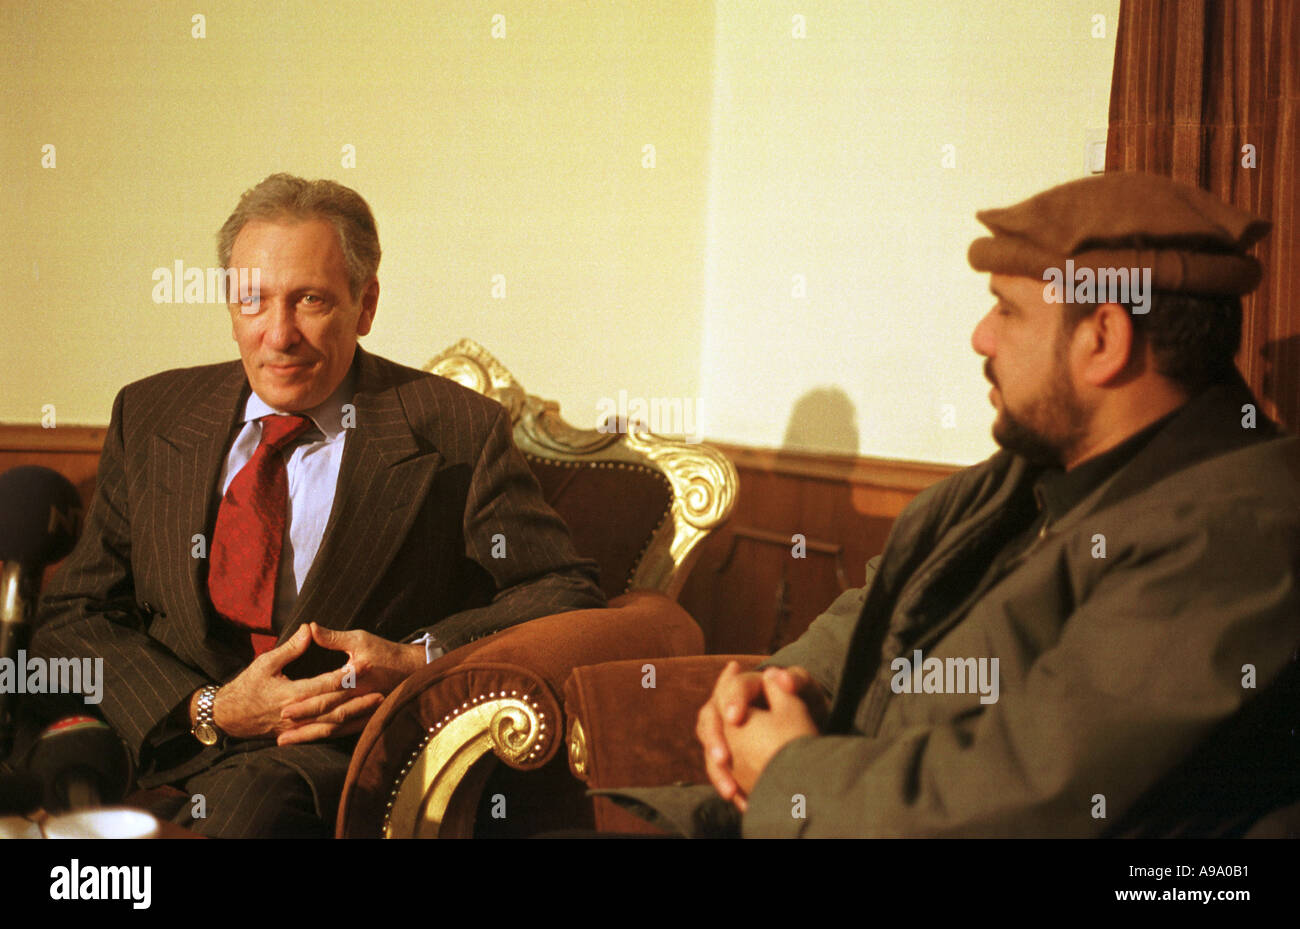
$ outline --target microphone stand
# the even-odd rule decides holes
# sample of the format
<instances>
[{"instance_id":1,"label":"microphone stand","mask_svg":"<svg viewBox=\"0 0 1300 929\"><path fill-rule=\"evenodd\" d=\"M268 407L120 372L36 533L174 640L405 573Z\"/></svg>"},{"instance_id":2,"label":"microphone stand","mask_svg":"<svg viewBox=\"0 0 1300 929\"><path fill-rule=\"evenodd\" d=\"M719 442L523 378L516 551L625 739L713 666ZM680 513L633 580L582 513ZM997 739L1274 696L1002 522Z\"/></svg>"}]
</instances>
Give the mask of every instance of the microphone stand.
<instances>
[{"instance_id":1,"label":"microphone stand","mask_svg":"<svg viewBox=\"0 0 1300 929\"><path fill-rule=\"evenodd\" d=\"M19 651L25 649L28 643L38 587L39 572L28 569L18 560L5 562L0 570L0 657L8 658L17 663ZM11 750L15 724L17 695L0 693L0 760L7 758ZM16 673L22 674L23 669L15 667Z\"/></svg>"}]
</instances>

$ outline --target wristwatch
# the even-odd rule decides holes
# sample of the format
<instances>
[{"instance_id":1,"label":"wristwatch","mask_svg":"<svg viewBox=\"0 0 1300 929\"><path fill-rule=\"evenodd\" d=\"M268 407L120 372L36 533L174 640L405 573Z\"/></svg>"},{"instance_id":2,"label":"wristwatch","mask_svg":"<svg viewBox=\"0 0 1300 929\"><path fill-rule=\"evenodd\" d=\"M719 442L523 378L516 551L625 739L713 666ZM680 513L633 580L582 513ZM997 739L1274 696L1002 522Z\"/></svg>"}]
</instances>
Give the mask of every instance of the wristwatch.
<instances>
[{"instance_id":1,"label":"wristwatch","mask_svg":"<svg viewBox=\"0 0 1300 929\"><path fill-rule=\"evenodd\" d=\"M195 722L191 731L198 741L205 746L214 746L221 742L222 734L214 722L214 709L215 697L220 688L220 685L207 685L200 690L197 705Z\"/></svg>"}]
</instances>

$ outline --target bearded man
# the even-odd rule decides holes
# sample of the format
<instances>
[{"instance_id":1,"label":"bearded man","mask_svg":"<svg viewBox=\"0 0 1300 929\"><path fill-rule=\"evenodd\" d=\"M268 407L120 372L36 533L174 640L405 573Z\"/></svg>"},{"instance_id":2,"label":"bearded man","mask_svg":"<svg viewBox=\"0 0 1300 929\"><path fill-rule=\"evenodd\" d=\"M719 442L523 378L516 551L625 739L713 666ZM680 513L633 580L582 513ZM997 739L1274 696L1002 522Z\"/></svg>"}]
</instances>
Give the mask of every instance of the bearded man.
<instances>
[{"instance_id":1,"label":"bearded man","mask_svg":"<svg viewBox=\"0 0 1300 929\"><path fill-rule=\"evenodd\" d=\"M900 515L862 590L847 592L796 641L750 673L728 664L696 723L711 785L612 792L668 829L687 835L804 836L1051 836L1240 834L1270 810L1296 801L1293 725L1295 650L1300 638L1300 501L1296 440L1265 419L1233 364L1241 333L1240 296L1258 284L1262 269L1246 251L1268 232L1268 224L1200 190L1142 174L1106 174L1064 184L1012 207L976 214L993 234L973 242L968 257L974 269L990 273L994 306L975 327L971 345L983 358L1001 452L927 489Z\"/></svg>"}]
</instances>

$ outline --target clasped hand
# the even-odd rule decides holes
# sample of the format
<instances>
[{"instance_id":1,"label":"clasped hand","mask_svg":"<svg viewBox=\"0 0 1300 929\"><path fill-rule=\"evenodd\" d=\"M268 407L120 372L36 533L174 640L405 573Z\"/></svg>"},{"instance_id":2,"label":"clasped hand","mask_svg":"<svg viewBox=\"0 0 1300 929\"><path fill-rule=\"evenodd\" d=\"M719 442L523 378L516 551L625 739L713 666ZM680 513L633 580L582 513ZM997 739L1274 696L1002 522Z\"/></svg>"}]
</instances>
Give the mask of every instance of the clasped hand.
<instances>
[{"instance_id":1,"label":"clasped hand","mask_svg":"<svg viewBox=\"0 0 1300 929\"><path fill-rule=\"evenodd\" d=\"M724 668L709 699L698 713L696 733L703 747L706 769L711 782L720 795L743 812L747 810L747 798L762 771L777 752L796 737L818 734L828 711L824 692L802 667L778 668L770 667L760 671L740 672L738 662L731 661Z\"/></svg>"},{"instance_id":2,"label":"clasped hand","mask_svg":"<svg viewBox=\"0 0 1300 929\"><path fill-rule=\"evenodd\" d=\"M227 735L237 738L275 737L280 746L359 732L387 694L409 675L425 664L424 646L395 643L361 630L336 631L312 623L301 626L290 639L261 655L218 692L214 707L214 723ZM282 673L286 666L304 653L313 641L323 648L345 652L349 660L344 667L302 680L291 680Z\"/></svg>"}]
</instances>

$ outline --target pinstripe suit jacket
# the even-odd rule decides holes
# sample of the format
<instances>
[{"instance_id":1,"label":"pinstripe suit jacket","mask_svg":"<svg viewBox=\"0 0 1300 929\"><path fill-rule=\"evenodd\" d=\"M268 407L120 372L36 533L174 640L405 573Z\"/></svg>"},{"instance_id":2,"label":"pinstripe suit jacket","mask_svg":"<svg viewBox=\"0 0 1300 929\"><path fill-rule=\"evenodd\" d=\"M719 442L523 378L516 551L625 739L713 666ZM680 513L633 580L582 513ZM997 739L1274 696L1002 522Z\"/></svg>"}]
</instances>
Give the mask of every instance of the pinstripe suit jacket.
<instances>
[{"instance_id":1,"label":"pinstripe suit jacket","mask_svg":"<svg viewBox=\"0 0 1300 929\"><path fill-rule=\"evenodd\" d=\"M346 441L333 507L321 546L290 616L278 618L281 642L308 620L336 629L361 628L395 641L429 630L448 649L519 622L553 613L604 605L593 563L578 556L560 518L544 501L536 481L512 440L509 416L500 405L451 381L370 355L358 347L355 359L355 426ZM207 564L204 548L217 516L219 474L250 389L240 361L164 372L124 387L115 400L94 494L80 542L54 577L42 600L32 653L104 658L103 715L124 737L139 762L143 787L175 780L213 764L223 750L198 748L180 711L197 687L230 680L250 662L253 652L215 616L206 591ZM318 789L339 776L339 745L317 743L277 750ZM504 538L506 558L491 557L497 534ZM232 745L223 751L248 750L268 743L257 741Z\"/></svg>"}]
</instances>

